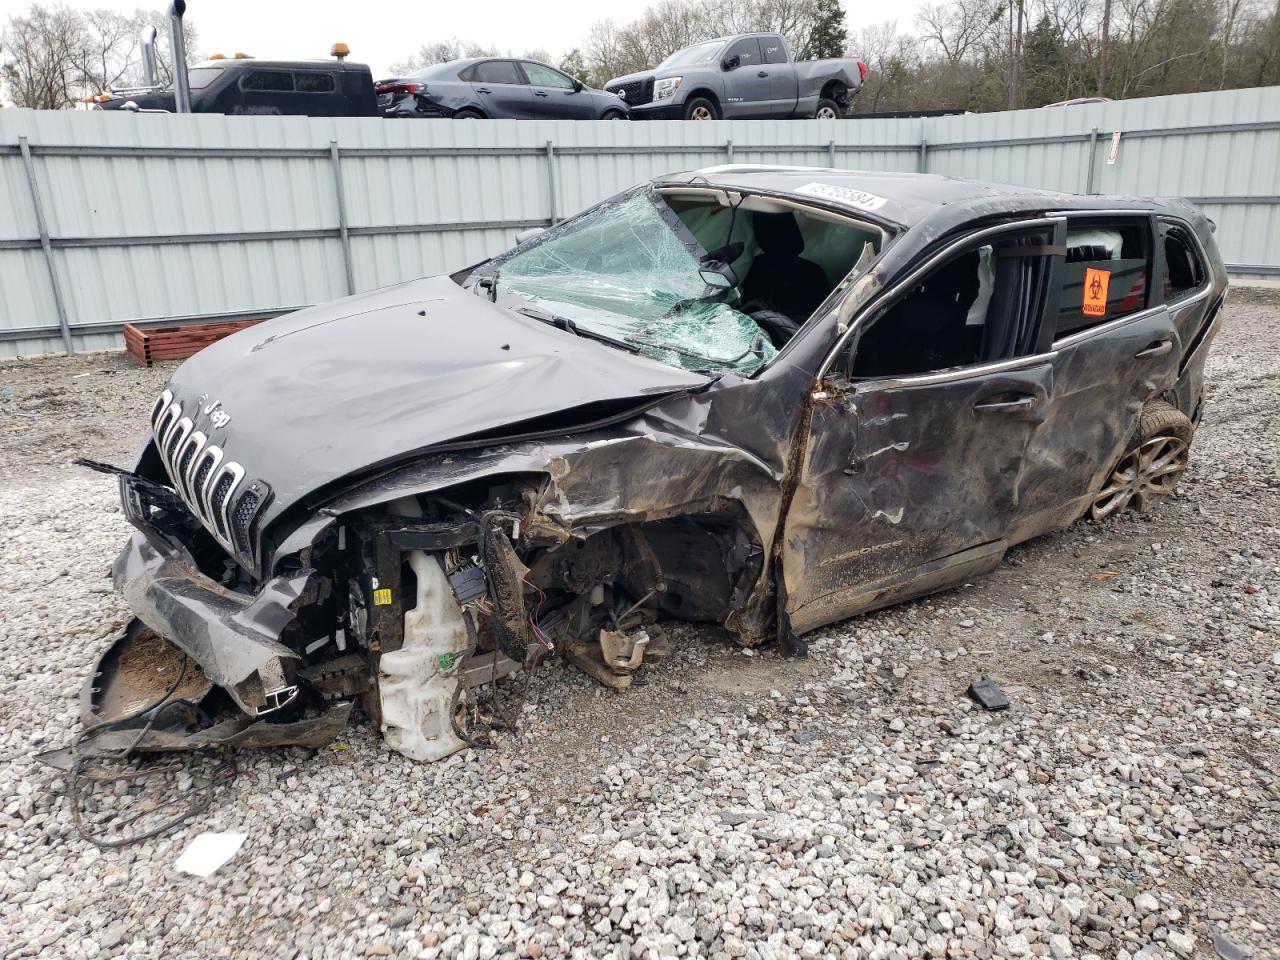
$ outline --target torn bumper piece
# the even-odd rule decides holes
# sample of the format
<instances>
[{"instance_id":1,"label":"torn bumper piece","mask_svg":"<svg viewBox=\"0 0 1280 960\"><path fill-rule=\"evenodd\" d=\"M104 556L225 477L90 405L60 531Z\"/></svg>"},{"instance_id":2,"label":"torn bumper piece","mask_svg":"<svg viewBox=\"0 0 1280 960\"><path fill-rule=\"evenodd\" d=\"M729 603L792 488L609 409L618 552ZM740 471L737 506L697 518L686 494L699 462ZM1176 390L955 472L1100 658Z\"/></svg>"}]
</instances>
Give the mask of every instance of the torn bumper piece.
<instances>
[{"instance_id":1,"label":"torn bumper piece","mask_svg":"<svg viewBox=\"0 0 1280 960\"><path fill-rule=\"evenodd\" d=\"M207 680L224 688L242 711L253 719L287 706L299 693L291 679L300 658L280 640L293 622L299 607L314 601L318 587L316 571L305 569L269 580L255 596L228 590L199 571L188 552L158 532L138 530L130 539L114 565L114 584L142 623L187 654L197 664Z\"/></svg>"},{"instance_id":2,"label":"torn bumper piece","mask_svg":"<svg viewBox=\"0 0 1280 960\"><path fill-rule=\"evenodd\" d=\"M207 726L199 726L203 718L198 710L186 702L172 702L162 709L156 724L139 737L147 718L139 718L135 724L91 732L75 749L65 748L40 755L39 759L56 769L69 771L74 757L116 759L126 752L190 752L217 748L252 749L291 747L318 749L334 741L347 725L354 703L349 701L332 705L317 716L281 723L241 716L224 719Z\"/></svg>"}]
</instances>

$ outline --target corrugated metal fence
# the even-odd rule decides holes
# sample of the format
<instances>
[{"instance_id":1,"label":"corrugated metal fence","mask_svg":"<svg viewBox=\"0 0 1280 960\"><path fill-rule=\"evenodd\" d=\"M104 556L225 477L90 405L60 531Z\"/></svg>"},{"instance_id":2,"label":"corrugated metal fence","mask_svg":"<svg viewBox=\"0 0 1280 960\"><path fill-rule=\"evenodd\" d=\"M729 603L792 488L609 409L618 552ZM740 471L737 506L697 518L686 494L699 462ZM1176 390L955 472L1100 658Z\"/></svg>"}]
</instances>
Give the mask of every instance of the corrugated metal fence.
<instances>
[{"instance_id":1,"label":"corrugated metal fence","mask_svg":"<svg viewBox=\"0 0 1280 960\"><path fill-rule=\"evenodd\" d=\"M1237 276L1280 277L1280 87L1063 108L937 118L836 121L615 122L517 121L464 122L0 111L0 357L119 346L122 323L262 316L478 261L509 246L516 230L561 219L617 191L660 174L725 162L798 164L950 174L1078 192L1185 196L1197 200L1216 222L1223 253Z\"/></svg>"}]
</instances>

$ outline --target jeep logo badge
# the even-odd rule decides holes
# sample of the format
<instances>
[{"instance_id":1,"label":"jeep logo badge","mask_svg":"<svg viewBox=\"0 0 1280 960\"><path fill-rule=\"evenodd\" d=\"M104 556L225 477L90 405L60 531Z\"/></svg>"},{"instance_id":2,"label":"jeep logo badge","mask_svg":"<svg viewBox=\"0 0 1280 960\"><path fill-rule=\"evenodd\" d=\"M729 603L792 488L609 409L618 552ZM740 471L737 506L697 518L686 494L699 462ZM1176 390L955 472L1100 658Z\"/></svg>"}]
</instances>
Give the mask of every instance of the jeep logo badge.
<instances>
[{"instance_id":1,"label":"jeep logo badge","mask_svg":"<svg viewBox=\"0 0 1280 960\"><path fill-rule=\"evenodd\" d=\"M201 406L203 413L209 417L213 428L218 429L224 428L229 423L231 416L225 410L221 409L221 400L208 403L208 395L204 394L200 397L198 402Z\"/></svg>"}]
</instances>

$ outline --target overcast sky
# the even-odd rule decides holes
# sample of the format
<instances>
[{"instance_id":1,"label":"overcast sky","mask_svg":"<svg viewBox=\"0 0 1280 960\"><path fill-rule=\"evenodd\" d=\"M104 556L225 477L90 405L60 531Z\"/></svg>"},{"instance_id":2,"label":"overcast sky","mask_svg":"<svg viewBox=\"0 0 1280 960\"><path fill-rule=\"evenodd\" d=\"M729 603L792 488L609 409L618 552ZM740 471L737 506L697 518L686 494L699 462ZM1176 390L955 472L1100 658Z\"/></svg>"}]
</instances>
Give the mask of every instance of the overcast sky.
<instances>
[{"instance_id":1,"label":"overcast sky","mask_svg":"<svg viewBox=\"0 0 1280 960\"><path fill-rule=\"evenodd\" d=\"M326 57L333 42L342 41L352 48L352 59L370 63L375 74L385 71L389 64L405 59L425 43L456 37L515 52L541 48L557 56L582 43L592 22L608 17L621 24L640 14L653 0L556 0L540 3L527 0L397 0L393 2L354 2L350 0L311 0L291 3L284 0L188 0L187 18L196 24L201 54L245 52L263 58L298 59ZM896 18L908 30L919 0L845 0L850 30ZM70 0L70 5L82 8L113 7L126 10L148 5L137 0ZM29 0L0 0L0 16L25 10ZM154 6L164 10L168 3L158 0Z\"/></svg>"}]
</instances>

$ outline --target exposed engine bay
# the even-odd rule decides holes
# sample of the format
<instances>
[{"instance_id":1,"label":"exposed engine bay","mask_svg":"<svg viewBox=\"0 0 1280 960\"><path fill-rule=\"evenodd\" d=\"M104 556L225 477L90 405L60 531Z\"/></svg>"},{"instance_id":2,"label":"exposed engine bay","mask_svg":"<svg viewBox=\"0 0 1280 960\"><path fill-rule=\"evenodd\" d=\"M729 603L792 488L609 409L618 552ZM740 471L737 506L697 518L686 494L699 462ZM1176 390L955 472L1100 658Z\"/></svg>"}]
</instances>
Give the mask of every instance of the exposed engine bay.
<instances>
[{"instance_id":1,"label":"exposed engine bay","mask_svg":"<svg viewBox=\"0 0 1280 960\"><path fill-rule=\"evenodd\" d=\"M292 568L264 584L254 582L174 493L157 483L121 471L121 483L138 531L116 565L116 582L139 615L99 663L85 706L86 726L102 727L98 749L116 750L146 726L133 748L138 751L323 744L342 730L355 703L379 726L388 745L413 760L436 761L468 745L490 745L495 731L514 725L532 667L549 656L561 655L606 686L625 691L642 665L669 652L659 618L722 622L760 569L760 549L741 537L731 513L617 525L586 535L572 535L537 509L544 491L535 479L465 484L443 495L399 498L382 509L343 518L297 556Z\"/></svg>"}]
</instances>

